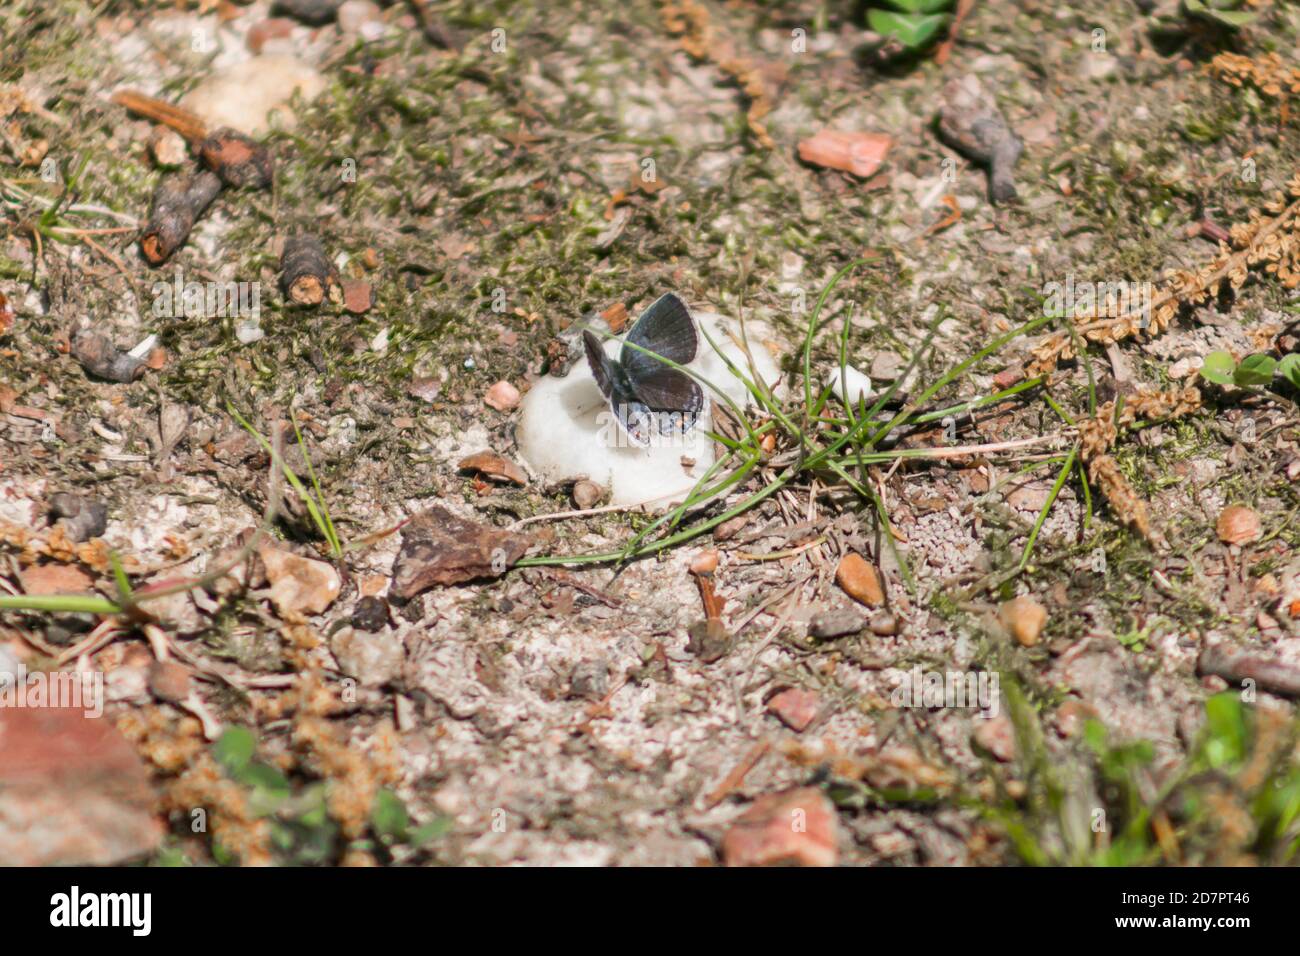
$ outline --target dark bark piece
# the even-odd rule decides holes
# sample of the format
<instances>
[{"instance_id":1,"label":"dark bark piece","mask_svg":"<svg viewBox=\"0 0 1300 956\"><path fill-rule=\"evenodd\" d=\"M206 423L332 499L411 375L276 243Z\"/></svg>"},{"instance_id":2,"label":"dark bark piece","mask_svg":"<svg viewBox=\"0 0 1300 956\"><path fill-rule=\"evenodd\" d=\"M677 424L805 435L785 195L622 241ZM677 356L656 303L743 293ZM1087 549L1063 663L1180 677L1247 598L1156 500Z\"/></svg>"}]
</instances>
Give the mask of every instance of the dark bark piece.
<instances>
[{"instance_id":1,"label":"dark bark piece","mask_svg":"<svg viewBox=\"0 0 1300 956\"><path fill-rule=\"evenodd\" d=\"M140 243L142 252L149 263L155 266L163 264L186 240L196 221L211 203L222 187L222 180L213 172L203 171L192 175L169 178L163 181L155 191L151 216L141 236Z\"/></svg>"},{"instance_id":2,"label":"dark bark piece","mask_svg":"<svg viewBox=\"0 0 1300 956\"><path fill-rule=\"evenodd\" d=\"M1240 652L1211 645L1202 649L1197 662L1198 674L1219 676L1233 685L1240 686L1246 680L1253 680L1258 688L1277 695L1291 697L1300 697L1300 668L1259 654Z\"/></svg>"},{"instance_id":3,"label":"dark bark piece","mask_svg":"<svg viewBox=\"0 0 1300 956\"><path fill-rule=\"evenodd\" d=\"M208 136L199 147L201 160L228 186L239 189L248 186L259 189L266 189L271 185L273 177L273 163L268 150L251 138L230 128L222 128Z\"/></svg>"},{"instance_id":4,"label":"dark bark piece","mask_svg":"<svg viewBox=\"0 0 1300 956\"><path fill-rule=\"evenodd\" d=\"M71 353L89 375L115 382L128 383L143 375L146 367L145 361L127 352L117 349L107 337L89 330L80 330L71 339Z\"/></svg>"},{"instance_id":5,"label":"dark bark piece","mask_svg":"<svg viewBox=\"0 0 1300 956\"><path fill-rule=\"evenodd\" d=\"M290 302L299 305L312 306L319 305L338 283L338 276L319 239L314 236L304 234L291 237L286 240L281 260L282 277L281 284L282 292Z\"/></svg>"},{"instance_id":6,"label":"dark bark piece","mask_svg":"<svg viewBox=\"0 0 1300 956\"><path fill-rule=\"evenodd\" d=\"M969 158L989 168L989 194L993 203L1003 203L1015 198L1017 193L1013 178L1014 167L1023 150L1023 144L1006 122L991 96L986 93L977 78L973 74L951 81L944 88L944 101L939 118L938 130L943 140Z\"/></svg>"},{"instance_id":7,"label":"dark bark piece","mask_svg":"<svg viewBox=\"0 0 1300 956\"><path fill-rule=\"evenodd\" d=\"M391 592L397 599L406 600L434 586L456 584L477 579L498 577L523 556L528 546L528 539L513 533L460 518L444 507L433 506L410 520L402 530L402 544L394 564Z\"/></svg>"},{"instance_id":8,"label":"dark bark piece","mask_svg":"<svg viewBox=\"0 0 1300 956\"><path fill-rule=\"evenodd\" d=\"M335 19L338 9L342 4L343 0L278 0L273 9L275 13L285 13L304 23L314 26L324 25Z\"/></svg>"}]
</instances>

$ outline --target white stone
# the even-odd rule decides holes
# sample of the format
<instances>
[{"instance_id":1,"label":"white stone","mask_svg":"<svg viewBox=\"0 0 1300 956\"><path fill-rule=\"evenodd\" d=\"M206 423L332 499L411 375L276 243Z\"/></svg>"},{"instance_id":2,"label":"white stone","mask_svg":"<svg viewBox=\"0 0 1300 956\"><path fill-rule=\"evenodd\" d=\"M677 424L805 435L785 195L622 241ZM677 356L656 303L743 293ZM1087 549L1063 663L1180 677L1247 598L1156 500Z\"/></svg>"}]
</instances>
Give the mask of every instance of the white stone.
<instances>
[{"instance_id":1,"label":"white stone","mask_svg":"<svg viewBox=\"0 0 1300 956\"><path fill-rule=\"evenodd\" d=\"M720 401L717 392L702 385L707 400L696 426L683 436L659 436L648 449L632 445L615 422L585 360L579 360L565 378L543 377L524 396L516 435L521 456L532 470L549 482L567 481L583 476L610 489L610 504L620 506L666 507L684 497L715 461L713 443L705 434L712 426L710 401ZM702 334L696 359L687 366L743 408L751 399L744 383L727 368L723 354L747 376L751 375L745 354L725 330L731 330L739 341L739 324L713 313L692 313L699 327L707 332L722 354L718 354ZM780 386L780 371L762 342L766 337L754 323L747 323L747 335L757 372L769 387ZM605 341L606 354L616 358L623 345L620 338ZM784 387L776 387L777 396L784 394ZM683 458L694 463L684 466Z\"/></svg>"},{"instance_id":2,"label":"white stone","mask_svg":"<svg viewBox=\"0 0 1300 956\"><path fill-rule=\"evenodd\" d=\"M346 34L354 34L362 31L365 26L381 19L383 14L378 5L368 0L347 0L337 10L336 17L339 29Z\"/></svg>"},{"instance_id":3,"label":"white stone","mask_svg":"<svg viewBox=\"0 0 1300 956\"><path fill-rule=\"evenodd\" d=\"M832 387L832 392L841 402L856 405L862 400L869 398L872 392L872 382L868 376L851 365L845 365L842 374L839 367L833 368L827 376L826 383Z\"/></svg>"},{"instance_id":4,"label":"white stone","mask_svg":"<svg viewBox=\"0 0 1300 956\"><path fill-rule=\"evenodd\" d=\"M265 334L257 320L241 320L236 327L236 337L241 343L246 345L254 343L264 338Z\"/></svg>"},{"instance_id":5,"label":"white stone","mask_svg":"<svg viewBox=\"0 0 1300 956\"><path fill-rule=\"evenodd\" d=\"M325 80L315 68L294 57L282 54L263 54L223 71L211 74L181 100L180 105L200 116L210 129L229 127L249 135L258 136L269 130L268 116L273 114L280 125L291 125L293 117L285 107L295 92L301 92L304 102L310 102L325 88Z\"/></svg>"}]
</instances>

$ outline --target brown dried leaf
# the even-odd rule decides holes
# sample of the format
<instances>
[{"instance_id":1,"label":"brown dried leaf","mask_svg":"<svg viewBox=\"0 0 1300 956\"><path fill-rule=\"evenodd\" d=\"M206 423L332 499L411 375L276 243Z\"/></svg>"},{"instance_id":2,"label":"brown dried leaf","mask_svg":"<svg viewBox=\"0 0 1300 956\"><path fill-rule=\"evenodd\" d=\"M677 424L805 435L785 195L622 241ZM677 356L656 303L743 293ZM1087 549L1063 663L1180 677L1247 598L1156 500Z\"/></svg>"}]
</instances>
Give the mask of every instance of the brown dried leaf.
<instances>
[{"instance_id":1,"label":"brown dried leaf","mask_svg":"<svg viewBox=\"0 0 1300 956\"><path fill-rule=\"evenodd\" d=\"M528 538L461 518L442 506L433 506L410 520L403 529L401 549L394 563L391 593L400 599L408 599L434 586L456 584L476 579L500 576L523 555L528 545Z\"/></svg>"}]
</instances>

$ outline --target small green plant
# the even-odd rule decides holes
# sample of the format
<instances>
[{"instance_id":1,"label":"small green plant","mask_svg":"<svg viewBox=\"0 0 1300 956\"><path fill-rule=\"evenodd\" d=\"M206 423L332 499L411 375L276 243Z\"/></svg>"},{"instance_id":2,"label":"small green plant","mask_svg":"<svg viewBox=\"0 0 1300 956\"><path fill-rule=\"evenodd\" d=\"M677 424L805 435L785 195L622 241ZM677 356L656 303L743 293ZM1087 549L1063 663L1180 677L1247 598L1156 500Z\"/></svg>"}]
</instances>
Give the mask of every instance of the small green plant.
<instances>
[{"instance_id":1,"label":"small green plant","mask_svg":"<svg viewBox=\"0 0 1300 956\"><path fill-rule=\"evenodd\" d=\"M212 755L227 777L248 789L248 805L255 816L267 819L271 825L271 841L283 863L298 865L332 862L342 851L339 828L328 815L328 780L295 787L288 777L276 768L255 759L256 739L250 728L230 726L212 746ZM381 789L375 794L370 817L370 835L351 842L348 848L372 851L381 848L389 854L399 847L414 851L449 832L451 819L436 815L422 825L414 826L404 802L388 789ZM211 848L218 862L234 862L217 843Z\"/></svg>"},{"instance_id":2,"label":"small green plant","mask_svg":"<svg viewBox=\"0 0 1300 956\"><path fill-rule=\"evenodd\" d=\"M1279 360L1267 354L1258 353L1247 356L1238 363L1228 352L1217 351L1206 355L1199 373L1202 377L1213 383L1226 386L1233 386L1264 393L1276 398L1283 397L1269 388L1276 378L1286 382L1300 391L1300 353L1289 353Z\"/></svg>"},{"instance_id":3,"label":"small green plant","mask_svg":"<svg viewBox=\"0 0 1300 956\"><path fill-rule=\"evenodd\" d=\"M984 811L1003 827L1020 857L1032 865L1126 866L1189 863L1243 862L1248 854L1263 865L1292 863L1300 849L1300 770L1293 752L1300 725L1285 715L1257 713L1237 691L1227 691L1206 699L1203 728L1181 766L1157 773L1154 746L1147 740L1116 741L1100 721L1088 720L1082 734L1083 748L1072 761L1048 755L1037 714L1014 680L1004 680L1003 687L1016 734L1021 773L1029 792L1018 802L1007 800ZM1249 823L1226 839L1221 820L1227 808Z\"/></svg>"},{"instance_id":4,"label":"small green plant","mask_svg":"<svg viewBox=\"0 0 1300 956\"><path fill-rule=\"evenodd\" d=\"M887 7L872 7L867 10L867 21L871 30L899 43L909 52L920 52L938 37L939 31L949 23L950 17L947 12L952 6L952 0L883 0Z\"/></svg>"},{"instance_id":5,"label":"small green plant","mask_svg":"<svg viewBox=\"0 0 1300 956\"><path fill-rule=\"evenodd\" d=\"M1140 653L1145 650L1151 638L1155 624L1148 624L1140 628L1134 627L1125 632L1116 634L1116 640L1122 646L1136 653Z\"/></svg>"},{"instance_id":6,"label":"small green plant","mask_svg":"<svg viewBox=\"0 0 1300 956\"><path fill-rule=\"evenodd\" d=\"M290 415L296 439L303 453L312 490L308 491L300 478L282 457L276 455L269 440L253 427L229 402L227 407L230 414L262 447L266 452L279 462L286 480L301 499L317 529L325 540L334 559L341 559L346 549L338 534L310 459L305 447L300 429L294 416Z\"/></svg>"},{"instance_id":7,"label":"small green plant","mask_svg":"<svg viewBox=\"0 0 1300 956\"><path fill-rule=\"evenodd\" d=\"M438 816L417 827L412 828L410 817L405 805L397 796L386 788L377 792L371 816L371 826L377 838L387 847L402 845L418 848L444 835L451 829L452 821L450 817Z\"/></svg>"},{"instance_id":8,"label":"small green plant","mask_svg":"<svg viewBox=\"0 0 1300 956\"><path fill-rule=\"evenodd\" d=\"M1232 29L1236 29L1251 23L1259 16L1257 12L1242 9L1245 4L1242 0L1183 0L1183 9L1188 16Z\"/></svg>"}]
</instances>

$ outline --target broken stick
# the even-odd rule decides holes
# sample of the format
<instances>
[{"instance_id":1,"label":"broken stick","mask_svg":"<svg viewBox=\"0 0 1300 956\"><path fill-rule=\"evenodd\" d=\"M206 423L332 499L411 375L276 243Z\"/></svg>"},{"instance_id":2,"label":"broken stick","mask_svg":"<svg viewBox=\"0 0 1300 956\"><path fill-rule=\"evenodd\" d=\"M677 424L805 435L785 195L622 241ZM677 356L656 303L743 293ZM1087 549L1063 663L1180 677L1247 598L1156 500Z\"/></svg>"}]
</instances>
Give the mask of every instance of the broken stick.
<instances>
[{"instance_id":1,"label":"broken stick","mask_svg":"<svg viewBox=\"0 0 1300 956\"><path fill-rule=\"evenodd\" d=\"M260 189L270 187L273 177L273 164L268 150L248 136L229 128L222 128L209 135L199 146L200 157L205 165L219 176L225 184L233 188L249 186Z\"/></svg>"},{"instance_id":2,"label":"broken stick","mask_svg":"<svg viewBox=\"0 0 1300 956\"><path fill-rule=\"evenodd\" d=\"M272 183L273 165L268 149L248 136L232 128L224 127L210 133L198 115L185 109L131 90L121 90L112 96L114 102L137 114L174 130L195 146L203 163L220 177L225 184L235 188L247 186L266 188Z\"/></svg>"},{"instance_id":3,"label":"broken stick","mask_svg":"<svg viewBox=\"0 0 1300 956\"><path fill-rule=\"evenodd\" d=\"M155 191L150 219L141 235L140 246L147 261L154 266L162 265L184 243L195 223L223 187L220 178L212 172L205 171L188 176L172 177L164 180Z\"/></svg>"},{"instance_id":4,"label":"broken stick","mask_svg":"<svg viewBox=\"0 0 1300 956\"><path fill-rule=\"evenodd\" d=\"M286 298L295 305L317 306L338 286L338 276L319 239L312 235L303 234L290 237L286 240L281 259L281 288Z\"/></svg>"},{"instance_id":5,"label":"broken stick","mask_svg":"<svg viewBox=\"0 0 1300 956\"><path fill-rule=\"evenodd\" d=\"M198 115L188 110L132 90L121 90L113 94L112 101L141 116L167 126L177 132L186 139L193 143L201 142L207 135L206 127Z\"/></svg>"}]
</instances>

